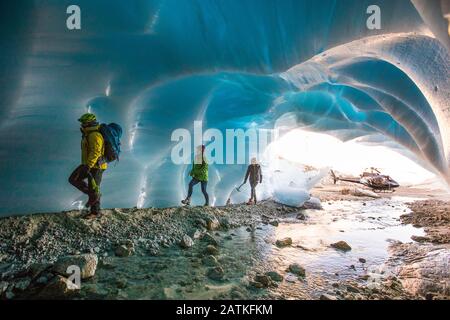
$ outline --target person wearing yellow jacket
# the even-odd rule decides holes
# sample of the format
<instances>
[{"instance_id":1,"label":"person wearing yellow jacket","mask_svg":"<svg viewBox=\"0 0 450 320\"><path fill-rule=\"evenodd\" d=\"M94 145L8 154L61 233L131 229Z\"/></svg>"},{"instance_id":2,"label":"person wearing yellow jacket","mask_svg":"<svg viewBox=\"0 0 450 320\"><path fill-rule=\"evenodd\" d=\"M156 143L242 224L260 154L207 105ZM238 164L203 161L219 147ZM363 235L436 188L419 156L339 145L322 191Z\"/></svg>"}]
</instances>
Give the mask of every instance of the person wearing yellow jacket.
<instances>
[{"instance_id":1,"label":"person wearing yellow jacket","mask_svg":"<svg viewBox=\"0 0 450 320\"><path fill-rule=\"evenodd\" d=\"M102 135L99 131L99 125L94 114L90 113L86 113L79 118L78 120L81 124L80 130L82 134L81 147L81 164L72 173L69 178L69 183L71 184L90 197L85 207L90 207L90 212L85 218L91 219L97 217L100 213L100 201L101 195L99 190L103 173L107 168L107 164L104 158L104 140Z\"/></svg>"}]
</instances>

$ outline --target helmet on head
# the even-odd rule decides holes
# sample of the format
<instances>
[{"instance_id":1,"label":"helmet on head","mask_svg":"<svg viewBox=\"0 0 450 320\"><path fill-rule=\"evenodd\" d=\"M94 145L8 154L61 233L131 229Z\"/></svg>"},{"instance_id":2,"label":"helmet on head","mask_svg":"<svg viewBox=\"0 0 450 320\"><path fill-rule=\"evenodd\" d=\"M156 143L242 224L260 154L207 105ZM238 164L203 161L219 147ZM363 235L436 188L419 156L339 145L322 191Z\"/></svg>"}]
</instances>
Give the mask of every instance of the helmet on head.
<instances>
[{"instance_id":1,"label":"helmet on head","mask_svg":"<svg viewBox=\"0 0 450 320\"><path fill-rule=\"evenodd\" d=\"M94 114L90 113L86 113L84 114L77 120L83 124L89 123L91 122L95 122L96 120L96 116Z\"/></svg>"}]
</instances>

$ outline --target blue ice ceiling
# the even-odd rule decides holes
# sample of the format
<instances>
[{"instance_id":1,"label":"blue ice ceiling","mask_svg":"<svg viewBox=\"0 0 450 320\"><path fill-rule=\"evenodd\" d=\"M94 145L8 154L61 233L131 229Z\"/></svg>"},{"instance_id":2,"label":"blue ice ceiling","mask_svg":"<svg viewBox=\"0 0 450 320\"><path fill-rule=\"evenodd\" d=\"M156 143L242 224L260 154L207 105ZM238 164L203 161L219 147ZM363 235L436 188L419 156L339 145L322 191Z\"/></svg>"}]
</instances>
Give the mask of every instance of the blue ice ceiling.
<instances>
[{"instance_id":1,"label":"blue ice ceiling","mask_svg":"<svg viewBox=\"0 0 450 320\"><path fill-rule=\"evenodd\" d=\"M192 129L194 120L203 120L205 128L246 128L251 125L270 128L278 118L287 113L294 117L297 127L331 134L343 140L361 137L368 143L383 143L397 149L449 181L450 139L450 49L446 21L443 17L447 1L395 0L321 0L154 0L92 1L37 0L33 1L2 1L0 39L0 215L70 209L80 196L67 182L67 177L80 160L78 119L87 110L94 112L102 122L119 122L125 129L123 152L120 163L106 172L103 185L103 204L107 207L162 206L176 205L185 194L186 166L173 165L170 158L172 131L178 128ZM217 205L224 204L232 188L242 179L243 167L238 165L216 165L211 167L209 189ZM67 30L66 25L66 8L73 3L81 8L82 30ZM373 3L381 7L382 29L368 30L366 8Z\"/></svg>"}]
</instances>

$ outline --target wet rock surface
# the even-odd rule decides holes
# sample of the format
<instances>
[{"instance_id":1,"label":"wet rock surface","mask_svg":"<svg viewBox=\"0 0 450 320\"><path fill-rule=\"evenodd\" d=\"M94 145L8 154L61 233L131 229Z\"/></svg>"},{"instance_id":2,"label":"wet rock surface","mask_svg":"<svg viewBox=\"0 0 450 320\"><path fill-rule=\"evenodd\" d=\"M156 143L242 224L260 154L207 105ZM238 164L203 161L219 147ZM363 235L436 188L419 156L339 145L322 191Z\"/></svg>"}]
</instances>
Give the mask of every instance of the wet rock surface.
<instances>
[{"instance_id":1,"label":"wet rock surface","mask_svg":"<svg viewBox=\"0 0 450 320\"><path fill-rule=\"evenodd\" d=\"M118 245L115 250L115 254L120 257L128 257L134 254L134 247L132 247L124 245Z\"/></svg>"},{"instance_id":2,"label":"wet rock surface","mask_svg":"<svg viewBox=\"0 0 450 320\"><path fill-rule=\"evenodd\" d=\"M305 269L301 266L299 264L295 263L296 264L291 264L288 269L288 271L300 277L305 277L306 273Z\"/></svg>"},{"instance_id":3,"label":"wet rock surface","mask_svg":"<svg viewBox=\"0 0 450 320\"><path fill-rule=\"evenodd\" d=\"M411 294L417 296L426 297L430 295L450 297L450 270L449 266L450 258L450 244L444 244L437 245L413 243L393 243L390 247L391 256L386 264L401 282L403 287Z\"/></svg>"},{"instance_id":4,"label":"wet rock surface","mask_svg":"<svg viewBox=\"0 0 450 320\"><path fill-rule=\"evenodd\" d=\"M192 247L194 244L194 240L193 242L192 238L187 235L184 235L181 240L180 243L180 245L181 247L186 249Z\"/></svg>"},{"instance_id":5,"label":"wet rock surface","mask_svg":"<svg viewBox=\"0 0 450 320\"><path fill-rule=\"evenodd\" d=\"M39 293L37 298L44 299L66 299L72 297L79 288L69 280L63 277L58 275L51 280Z\"/></svg>"},{"instance_id":6,"label":"wet rock surface","mask_svg":"<svg viewBox=\"0 0 450 320\"><path fill-rule=\"evenodd\" d=\"M347 242L343 241L339 241L335 243L333 243L330 245L331 247L341 251L347 252L345 251L350 251L351 249L350 245Z\"/></svg>"},{"instance_id":7,"label":"wet rock surface","mask_svg":"<svg viewBox=\"0 0 450 320\"><path fill-rule=\"evenodd\" d=\"M292 239L288 237L286 238L284 238L276 241L276 246L280 248L287 247L292 245Z\"/></svg>"},{"instance_id":8,"label":"wet rock surface","mask_svg":"<svg viewBox=\"0 0 450 320\"><path fill-rule=\"evenodd\" d=\"M81 255L77 255L67 256L61 258L57 261L53 267L53 271L64 276L69 276L74 273L71 267L77 267L80 269L80 273L81 279L86 279L90 278L94 276L97 268L98 260L97 255L93 254L85 254Z\"/></svg>"},{"instance_id":9,"label":"wet rock surface","mask_svg":"<svg viewBox=\"0 0 450 320\"><path fill-rule=\"evenodd\" d=\"M435 200L426 200L424 201L418 201L408 204L412 211L410 213L402 215L401 219L403 223L411 224L417 227L424 227L426 232L426 237L417 237L412 240L419 242L428 242L440 244L450 243L450 202Z\"/></svg>"},{"instance_id":10,"label":"wet rock surface","mask_svg":"<svg viewBox=\"0 0 450 320\"><path fill-rule=\"evenodd\" d=\"M413 295L428 299L450 299L450 293L450 202L435 200L427 200L423 201L418 201L408 204L412 212L402 215L400 218L403 223L413 225L417 228L424 228L425 236L412 236L413 243L393 242L389 248L391 255L386 265L398 279L407 292Z\"/></svg>"},{"instance_id":11,"label":"wet rock surface","mask_svg":"<svg viewBox=\"0 0 450 320\"><path fill-rule=\"evenodd\" d=\"M218 266L211 268L208 271L207 276L212 279L215 280L220 280L222 279L224 275L224 271L222 267Z\"/></svg>"},{"instance_id":12,"label":"wet rock surface","mask_svg":"<svg viewBox=\"0 0 450 320\"><path fill-rule=\"evenodd\" d=\"M272 279L271 280L278 282L281 282L283 280L283 276L277 272L275 271L270 271L266 273L266 276L268 276Z\"/></svg>"}]
</instances>

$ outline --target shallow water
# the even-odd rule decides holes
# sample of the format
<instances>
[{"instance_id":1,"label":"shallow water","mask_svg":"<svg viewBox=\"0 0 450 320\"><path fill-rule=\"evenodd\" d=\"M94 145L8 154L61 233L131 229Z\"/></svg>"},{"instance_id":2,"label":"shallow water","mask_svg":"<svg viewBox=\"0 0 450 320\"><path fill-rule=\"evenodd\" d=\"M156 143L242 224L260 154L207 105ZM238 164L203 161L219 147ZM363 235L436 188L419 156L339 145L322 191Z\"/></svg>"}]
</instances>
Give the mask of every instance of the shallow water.
<instances>
[{"instance_id":1,"label":"shallow water","mask_svg":"<svg viewBox=\"0 0 450 320\"><path fill-rule=\"evenodd\" d=\"M281 219L278 228L268 224L257 225L252 228L244 227L226 232L214 232L218 241L220 253L217 257L225 272L224 279L220 281L211 280L206 275L208 269L201 261L206 244L198 240L192 249L185 250L175 247L164 249L159 256L153 257L143 253L127 258L111 257L109 267L100 267L94 279L82 285L82 297L89 298L134 299L201 299L224 298L283 298L287 299L318 298L322 293L333 292L333 283L351 279L360 282L367 281L360 278L368 274L375 279L380 272L380 267L388 257L387 249L391 240L410 242L411 235L423 235L423 230L407 225L402 225L398 218L409 210L405 204L412 199L394 198L369 201L343 201L323 203L324 210L304 210L307 220L298 220L295 213ZM263 273L269 271L277 271L285 278L277 287L266 289L256 289L248 284L256 273ZM306 277L302 280L286 271L291 263L298 263L306 269ZM344 253L328 246L343 239L352 247L351 251ZM275 240L291 236L293 243L291 247L279 248L274 245ZM359 262L360 258L366 259L365 263Z\"/></svg>"}]
</instances>

